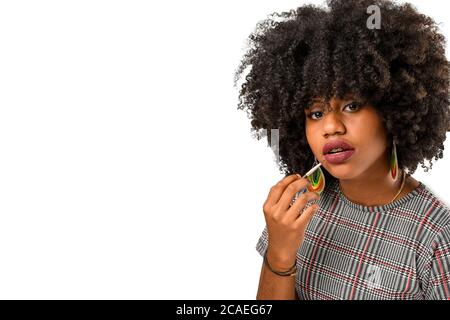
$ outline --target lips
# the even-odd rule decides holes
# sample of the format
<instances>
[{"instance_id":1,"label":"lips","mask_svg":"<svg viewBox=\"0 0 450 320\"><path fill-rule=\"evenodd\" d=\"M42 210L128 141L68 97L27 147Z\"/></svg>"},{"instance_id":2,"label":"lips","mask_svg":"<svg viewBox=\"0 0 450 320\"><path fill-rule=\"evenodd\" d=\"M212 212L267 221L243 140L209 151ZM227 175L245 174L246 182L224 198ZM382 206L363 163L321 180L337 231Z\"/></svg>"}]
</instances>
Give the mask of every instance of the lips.
<instances>
[{"instance_id":1,"label":"lips","mask_svg":"<svg viewBox=\"0 0 450 320\"><path fill-rule=\"evenodd\" d=\"M322 151L323 151L323 154L326 155L333 149L338 148L342 148L344 152L345 151L350 150L354 150L353 146L351 144L344 140L340 139L336 139L325 144Z\"/></svg>"},{"instance_id":2,"label":"lips","mask_svg":"<svg viewBox=\"0 0 450 320\"><path fill-rule=\"evenodd\" d=\"M344 140L340 139L336 139L331 141L324 145L323 150L324 157L326 161L332 164L338 164L344 162L349 159L353 155L355 151L352 145L348 142ZM342 151L335 153L329 153L331 150L336 148L342 148Z\"/></svg>"},{"instance_id":3,"label":"lips","mask_svg":"<svg viewBox=\"0 0 450 320\"><path fill-rule=\"evenodd\" d=\"M337 164L342 163L349 159L353 155L355 151L353 150L347 150L345 151L344 151L332 154L325 154L324 157L327 162L331 164Z\"/></svg>"}]
</instances>

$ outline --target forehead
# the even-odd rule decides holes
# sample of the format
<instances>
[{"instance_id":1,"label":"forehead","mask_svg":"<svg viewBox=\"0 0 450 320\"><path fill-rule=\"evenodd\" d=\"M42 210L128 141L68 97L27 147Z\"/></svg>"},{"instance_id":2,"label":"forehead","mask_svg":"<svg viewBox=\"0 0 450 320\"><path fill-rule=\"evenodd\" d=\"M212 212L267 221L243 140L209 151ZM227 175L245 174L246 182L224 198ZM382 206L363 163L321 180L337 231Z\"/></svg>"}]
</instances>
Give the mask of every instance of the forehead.
<instances>
[{"instance_id":1,"label":"forehead","mask_svg":"<svg viewBox=\"0 0 450 320\"><path fill-rule=\"evenodd\" d=\"M327 102L324 97L319 96L315 96L311 98L305 109L309 109L313 104L318 103L323 103ZM351 93L347 93L340 99L335 96L334 96L329 100L332 101L339 102L343 101L347 101L354 98L354 95Z\"/></svg>"},{"instance_id":2,"label":"forehead","mask_svg":"<svg viewBox=\"0 0 450 320\"><path fill-rule=\"evenodd\" d=\"M350 93L345 93L341 99L340 99L335 96L334 96L329 100L338 100L336 101L342 100L346 100L354 98L354 94ZM316 102L325 102L325 98L320 96L315 96L311 98L311 101Z\"/></svg>"}]
</instances>

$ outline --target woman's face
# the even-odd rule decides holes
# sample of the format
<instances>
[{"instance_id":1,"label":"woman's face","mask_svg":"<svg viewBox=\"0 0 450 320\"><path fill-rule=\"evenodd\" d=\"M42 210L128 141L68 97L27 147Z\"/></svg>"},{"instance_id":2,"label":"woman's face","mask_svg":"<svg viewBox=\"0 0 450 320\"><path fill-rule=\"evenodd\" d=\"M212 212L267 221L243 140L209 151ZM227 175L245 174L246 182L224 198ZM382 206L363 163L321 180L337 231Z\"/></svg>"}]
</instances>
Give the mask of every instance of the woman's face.
<instances>
[{"instance_id":1,"label":"woman's face","mask_svg":"<svg viewBox=\"0 0 450 320\"><path fill-rule=\"evenodd\" d=\"M330 174L338 179L348 180L349 179L375 177L377 174L389 172L389 166L387 148L387 140L386 133L382 121L374 107L370 105L363 105L358 100L354 100L349 94L341 100L333 97L328 104L318 99L314 99L313 101L305 111L305 127L307 140L313 152L317 159ZM354 149L354 153L351 157L343 162L336 164L332 164L325 159L323 152L324 145L337 139L342 139L351 144Z\"/></svg>"}]
</instances>

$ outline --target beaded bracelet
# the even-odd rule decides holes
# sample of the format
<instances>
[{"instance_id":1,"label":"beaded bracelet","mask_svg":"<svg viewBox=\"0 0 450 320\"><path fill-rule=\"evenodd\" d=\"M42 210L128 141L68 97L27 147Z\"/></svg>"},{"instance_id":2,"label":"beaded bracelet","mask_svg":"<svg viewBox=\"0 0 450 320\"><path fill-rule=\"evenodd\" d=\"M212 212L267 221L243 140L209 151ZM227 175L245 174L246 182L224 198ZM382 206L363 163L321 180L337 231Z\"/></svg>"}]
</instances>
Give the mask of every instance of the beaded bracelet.
<instances>
[{"instance_id":1,"label":"beaded bracelet","mask_svg":"<svg viewBox=\"0 0 450 320\"><path fill-rule=\"evenodd\" d=\"M270 265L267 259L267 249L264 255L264 261L267 266L271 272L280 276L295 276L297 272L297 270L296 261L294 264L289 270L282 272L274 270Z\"/></svg>"}]
</instances>

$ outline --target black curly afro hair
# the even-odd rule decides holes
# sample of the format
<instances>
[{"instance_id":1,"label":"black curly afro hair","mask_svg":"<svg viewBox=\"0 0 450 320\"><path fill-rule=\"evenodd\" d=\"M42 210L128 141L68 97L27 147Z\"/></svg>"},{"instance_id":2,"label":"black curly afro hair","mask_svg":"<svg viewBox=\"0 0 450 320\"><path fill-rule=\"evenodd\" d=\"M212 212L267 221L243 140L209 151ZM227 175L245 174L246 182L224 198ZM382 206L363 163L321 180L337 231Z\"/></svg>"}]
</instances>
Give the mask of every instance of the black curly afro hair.
<instances>
[{"instance_id":1,"label":"black curly afro hair","mask_svg":"<svg viewBox=\"0 0 450 320\"><path fill-rule=\"evenodd\" d=\"M410 174L414 173L420 163L426 172L432 168L432 158L443 158L444 142L450 129L449 94L449 63L445 55L445 38L440 33L433 19L418 12L409 2L401 5L382 0L329 0L326 7L305 5L291 11L272 14L257 24L253 33L249 36L247 51L234 74L234 86L248 67L252 66L240 88L238 109L245 110L258 140L262 138L261 132L267 132L267 138L270 142L270 129L279 129L279 155L278 164L283 174L304 173L311 168L315 158L306 139L304 109L314 97L323 97L328 100L334 96L341 98L350 93L375 107L383 122L390 142L395 141L399 165ZM368 8L371 4L378 6L381 14L381 25L379 29L367 27L369 17ZM424 159L430 160L430 169L425 166ZM335 179L324 169L327 179Z\"/></svg>"}]
</instances>

